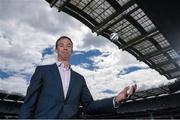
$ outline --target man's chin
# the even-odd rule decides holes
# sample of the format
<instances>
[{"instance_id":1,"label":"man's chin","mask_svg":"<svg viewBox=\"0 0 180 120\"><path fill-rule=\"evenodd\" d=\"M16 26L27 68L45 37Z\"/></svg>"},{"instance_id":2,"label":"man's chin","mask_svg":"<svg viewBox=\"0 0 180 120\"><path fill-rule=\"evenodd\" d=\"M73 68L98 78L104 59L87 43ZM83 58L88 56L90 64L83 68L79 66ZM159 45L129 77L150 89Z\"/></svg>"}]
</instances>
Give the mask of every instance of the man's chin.
<instances>
[{"instance_id":1,"label":"man's chin","mask_svg":"<svg viewBox=\"0 0 180 120\"><path fill-rule=\"evenodd\" d=\"M70 57L68 56L62 57L62 60L65 61L69 61L70 59Z\"/></svg>"}]
</instances>

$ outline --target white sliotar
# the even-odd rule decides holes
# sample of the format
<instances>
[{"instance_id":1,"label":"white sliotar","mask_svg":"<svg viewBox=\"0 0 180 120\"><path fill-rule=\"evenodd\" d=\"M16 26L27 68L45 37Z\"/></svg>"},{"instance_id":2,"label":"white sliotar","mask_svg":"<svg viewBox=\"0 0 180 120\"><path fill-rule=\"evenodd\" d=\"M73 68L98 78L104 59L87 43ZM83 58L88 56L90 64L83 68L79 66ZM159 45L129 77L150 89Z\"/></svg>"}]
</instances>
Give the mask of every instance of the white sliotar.
<instances>
[{"instance_id":1,"label":"white sliotar","mask_svg":"<svg viewBox=\"0 0 180 120\"><path fill-rule=\"evenodd\" d=\"M127 90L127 94L131 94L130 93L132 90L134 85L136 85L136 81L133 80L131 84L129 85L129 89Z\"/></svg>"},{"instance_id":2,"label":"white sliotar","mask_svg":"<svg viewBox=\"0 0 180 120\"><path fill-rule=\"evenodd\" d=\"M113 41L118 41L119 37L117 33L112 33L110 36L110 40Z\"/></svg>"}]
</instances>

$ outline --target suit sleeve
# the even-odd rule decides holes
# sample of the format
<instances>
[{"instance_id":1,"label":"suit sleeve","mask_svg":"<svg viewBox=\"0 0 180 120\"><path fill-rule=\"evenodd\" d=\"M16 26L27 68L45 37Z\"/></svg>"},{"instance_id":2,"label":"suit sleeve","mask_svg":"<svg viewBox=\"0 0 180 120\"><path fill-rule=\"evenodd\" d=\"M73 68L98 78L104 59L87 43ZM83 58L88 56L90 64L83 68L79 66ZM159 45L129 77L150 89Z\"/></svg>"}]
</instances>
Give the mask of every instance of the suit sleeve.
<instances>
[{"instance_id":1,"label":"suit sleeve","mask_svg":"<svg viewBox=\"0 0 180 120\"><path fill-rule=\"evenodd\" d=\"M83 110L84 112L92 115L95 114L101 114L114 113L115 111L114 107L113 106L113 98L108 98L100 100L98 100L94 101L90 92L84 79L83 81L83 85L81 93L81 102L83 106L84 109Z\"/></svg>"},{"instance_id":2,"label":"suit sleeve","mask_svg":"<svg viewBox=\"0 0 180 120\"><path fill-rule=\"evenodd\" d=\"M35 109L37 100L40 92L40 89L42 85L42 77L40 69L40 67L37 67L34 74L33 75L31 79L30 85L29 86L27 90L27 92L23 105L22 104L21 109L19 114L19 118L22 118L20 119L25 118L23 119L31 118L33 117L33 113Z\"/></svg>"}]
</instances>

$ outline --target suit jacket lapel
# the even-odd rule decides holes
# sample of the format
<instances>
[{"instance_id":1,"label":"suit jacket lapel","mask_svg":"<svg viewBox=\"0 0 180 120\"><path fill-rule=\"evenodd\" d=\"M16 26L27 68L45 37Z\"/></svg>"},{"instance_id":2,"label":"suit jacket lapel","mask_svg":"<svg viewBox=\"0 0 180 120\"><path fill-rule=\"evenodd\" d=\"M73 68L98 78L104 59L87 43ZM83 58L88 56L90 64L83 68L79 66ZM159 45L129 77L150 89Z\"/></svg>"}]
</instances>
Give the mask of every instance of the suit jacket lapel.
<instances>
[{"instance_id":1,"label":"suit jacket lapel","mask_svg":"<svg viewBox=\"0 0 180 120\"><path fill-rule=\"evenodd\" d=\"M57 68L56 62L54 65L53 63L53 68L54 78L57 82L60 89L60 93L57 94L62 94L63 99L64 99L64 95L62 83L61 77L59 71L58 66Z\"/></svg>"}]
</instances>

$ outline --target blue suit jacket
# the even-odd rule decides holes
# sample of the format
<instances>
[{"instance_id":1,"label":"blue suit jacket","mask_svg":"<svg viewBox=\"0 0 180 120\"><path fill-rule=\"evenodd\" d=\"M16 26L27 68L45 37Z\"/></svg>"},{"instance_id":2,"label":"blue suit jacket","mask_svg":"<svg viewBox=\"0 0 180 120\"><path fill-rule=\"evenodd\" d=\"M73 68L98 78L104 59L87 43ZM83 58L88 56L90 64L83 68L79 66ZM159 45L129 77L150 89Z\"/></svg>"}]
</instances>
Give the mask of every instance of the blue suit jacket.
<instances>
[{"instance_id":1,"label":"blue suit jacket","mask_svg":"<svg viewBox=\"0 0 180 120\"><path fill-rule=\"evenodd\" d=\"M93 101L92 95L91 94L86 84L84 77L76 72L72 70L71 71L70 83L66 98L64 98L64 96L61 79L60 74L58 68L56 64L51 64L53 65L38 66L35 71L33 75L29 86L27 92L24 103L21 108L19 116L19 118L71 118L76 117L79 110L80 103L83 107L84 111L90 114L96 114L101 113L112 112L113 108L113 98L103 99L104 100Z\"/></svg>"}]
</instances>

